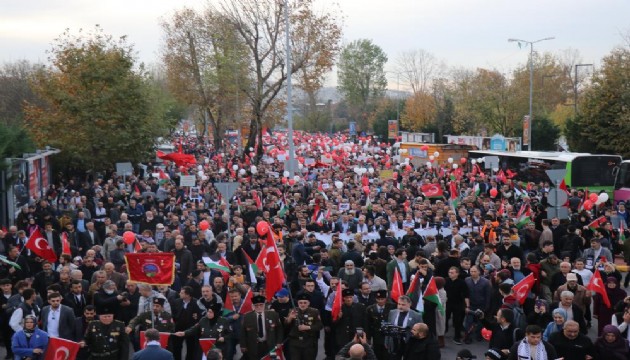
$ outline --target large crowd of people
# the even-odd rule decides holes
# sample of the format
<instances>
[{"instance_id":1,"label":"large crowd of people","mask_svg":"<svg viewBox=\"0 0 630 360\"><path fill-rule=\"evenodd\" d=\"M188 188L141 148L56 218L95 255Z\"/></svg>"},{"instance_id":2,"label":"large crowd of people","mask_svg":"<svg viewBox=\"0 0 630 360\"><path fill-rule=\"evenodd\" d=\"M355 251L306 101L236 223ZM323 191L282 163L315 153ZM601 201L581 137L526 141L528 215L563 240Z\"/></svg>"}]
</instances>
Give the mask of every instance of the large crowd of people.
<instances>
[{"instance_id":1,"label":"large crowd of people","mask_svg":"<svg viewBox=\"0 0 630 360\"><path fill-rule=\"evenodd\" d=\"M143 164L132 177L109 173L81 179L60 175L42 198L34 198L18 213L16 222L0 232L1 337L9 359L43 359L50 338L64 338L81 344L77 359L125 359L148 344L156 352L160 338L153 329L170 334L166 348L176 360L248 358L327 359L440 359L443 347L461 349L459 359L473 358L465 344L488 340L486 359L629 359L630 298L624 289L630 279L615 261L617 255L630 256L626 246L628 215L624 203L604 202L587 211L583 207L586 189L569 189L569 219L547 218L549 182L527 183L492 172L466 159L445 159L436 153L429 164L410 161L371 136L353 138L343 135L295 133L296 164L294 175L286 171L288 148L286 133L265 133L262 139L263 156L228 143L220 152L193 137L178 136L173 139L180 152L194 156L194 162L172 157L167 162ZM174 283L156 286L130 281L124 254L131 252L172 252L175 257ZM286 281L270 302L265 296L266 272L253 264L265 246L256 226L261 221L270 223ZM25 245L37 229L55 252L57 261L44 260ZM513 287L532 273L535 281L526 294L514 294ZM595 275L601 277L607 297L586 288ZM238 183L232 198L223 197L216 183ZM229 263L228 272L209 266L206 258ZM215 340L211 352L201 350L199 338ZM129 244L122 235L132 231L138 241ZM598 330L596 340L585 335L592 326ZM323 336L324 350L317 346Z\"/></svg>"}]
</instances>

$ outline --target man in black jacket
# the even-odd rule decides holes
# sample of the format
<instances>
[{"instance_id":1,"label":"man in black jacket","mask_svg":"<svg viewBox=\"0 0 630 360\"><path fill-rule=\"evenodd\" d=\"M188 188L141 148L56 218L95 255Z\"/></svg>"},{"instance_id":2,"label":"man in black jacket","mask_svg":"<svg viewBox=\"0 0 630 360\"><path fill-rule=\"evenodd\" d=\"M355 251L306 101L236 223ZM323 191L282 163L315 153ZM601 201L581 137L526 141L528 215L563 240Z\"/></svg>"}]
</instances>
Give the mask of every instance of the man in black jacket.
<instances>
[{"instance_id":1,"label":"man in black jacket","mask_svg":"<svg viewBox=\"0 0 630 360\"><path fill-rule=\"evenodd\" d=\"M457 267L451 267L448 272L448 277L446 280L444 288L447 294L446 313L446 322L447 324L452 313L453 319L454 335L453 340L455 344L462 345L461 338L463 330L463 322L465 314L465 309L470 307L469 290L465 282L460 276L460 269Z\"/></svg>"},{"instance_id":2,"label":"man in black jacket","mask_svg":"<svg viewBox=\"0 0 630 360\"><path fill-rule=\"evenodd\" d=\"M423 323L416 323L411 329L411 336L408 342L402 359L407 360L407 359L440 360L441 358L441 354L437 339L436 339L429 333L429 329L427 325Z\"/></svg>"},{"instance_id":3,"label":"man in black jacket","mask_svg":"<svg viewBox=\"0 0 630 360\"><path fill-rule=\"evenodd\" d=\"M592 358L596 358L594 346L590 338L585 335L580 333L580 325L575 321L569 320L564 323L563 332L556 332L551 335L548 342L555 347L558 357L567 360L580 359L584 359L586 355L590 356Z\"/></svg>"},{"instance_id":4,"label":"man in black jacket","mask_svg":"<svg viewBox=\"0 0 630 360\"><path fill-rule=\"evenodd\" d=\"M195 325L201 318L203 312L199 307L196 299L192 297L193 290L188 286L184 286L180 291L180 298L175 301L172 314L175 321L175 331L184 331ZM181 360L182 356L181 355L184 341L186 341L187 349L186 356L186 360L191 360L196 359L196 353L199 346L196 338L192 337L181 338L177 337L171 337L173 353L175 360Z\"/></svg>"}]
</instances>

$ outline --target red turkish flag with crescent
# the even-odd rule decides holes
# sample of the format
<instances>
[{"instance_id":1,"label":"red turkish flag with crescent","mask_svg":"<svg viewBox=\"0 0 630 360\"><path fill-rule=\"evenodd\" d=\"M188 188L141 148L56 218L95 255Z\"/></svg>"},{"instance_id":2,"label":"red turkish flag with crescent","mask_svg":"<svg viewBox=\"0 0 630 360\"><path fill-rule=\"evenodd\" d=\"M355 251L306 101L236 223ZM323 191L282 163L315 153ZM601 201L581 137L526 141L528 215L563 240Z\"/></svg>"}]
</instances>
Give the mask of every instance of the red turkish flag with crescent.
<instances>
[{"instance_id":1,"label":"red turkish flag with crescent","mask_svg":"<svg viewBox=\"0 0 630 360\"><path fill-rule=\"evenodd\" d=\"M272 231L270 225L268 230L265 249L266 255L263 259L265 276L266 276L266 297L267 301L271 301L277 291L281 289L285 280L284 272L281 266L279 256Z\"/></svg>"},{"instance_id":2,"label":"red turkish flag with crescent","mask_svg":"<svg viewBox=\"0 0 630 360\"><path fill-rule=\"evenodd\" d=\"M395 268L391 290L391 298L395 301L393 302L398 302L399 296L404 295L402 278L399 272L398 267L397 265Z\"/></svg>"},{"instance_id":3,"label":"red turkish flag with crescent","mask_svg":"<svg viewBox=\"0 0 630 360\"><path fill-rule=\"evenodd\" d=\"M78 343L64 339L54 337L50 337L45 355L44 360L74 360L76 357L80 347Z\"/></svg>"},{"instance_id":4,"label":"red turkish flag with crescent","mask_svg":"<svg viewBox=\"0 0 630 360\"><path fill-rule=\"evenodd\" d=\"M519 302L522 305L525 301L527 297L532 289L535 283L535 279L532 272L529 275L513 286L512 290L515 297Z\"/></svg>"},{"instance_id":5,"label":"red turkish flag with crescent","mask_svg":"<svg viewBox=\"0 0 630 360\"><path fill-rule=\"evenodd\" d=\"M421 190L424 196L430 198L436 198L443 197L443 190L439 184L426 184L421 187Z\"/></svg>"},{"instance_id":6,"label":"red turkish flag with crescent","mask_svg":"<svg viewBox=\"0 0 630 360\"><path fill-rule=\"evenodd\" d=\"M604 286L605 286L602 280L600 272L596 270L590 280L590 281L586 287L586 289L597 293L601 296L605 305L609 308L611 308L611 304L605 289Z\"/></svg>"},{"instance_id":7,"label":"red turkish flag with crescent","mask_svg":"<svg viewBox=\"0 0 630 360\"><path fill-rule=\"evenodd\" d=\"M49 246L48 242L42 235L38 228L31 235L26 243L25 247L30 250L38 256L52 263L57 262L57 257L53 249Z\"/></svg>"}]
</instances>

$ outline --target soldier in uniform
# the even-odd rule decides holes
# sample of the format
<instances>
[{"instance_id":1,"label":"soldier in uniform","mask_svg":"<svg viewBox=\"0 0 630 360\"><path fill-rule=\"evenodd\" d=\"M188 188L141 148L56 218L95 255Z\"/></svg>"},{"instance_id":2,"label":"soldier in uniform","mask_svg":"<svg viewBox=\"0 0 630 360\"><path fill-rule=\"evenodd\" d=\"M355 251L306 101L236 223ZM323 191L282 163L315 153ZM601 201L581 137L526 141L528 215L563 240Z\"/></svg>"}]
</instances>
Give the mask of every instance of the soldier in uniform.
<instances>
[{"instance_id":1,"label":"soldier in uniform","mask_svg":"<svg viewBox=\"0 0 630 360\"><path fill-rule=\"evenodd\" d=\"M184 331L177 331L174 335L179 337L208 338L216 338L215 347L220 350L224 358L227 358L227 344L232 333L232 329L227 318L221 317L222 305L221 303L213 303L207 307L205 316L196 324L190 328Z\"/></svg>"},{"instance_id":2,"label":"soldier in uniform","mask_svg":"<svg viewBox=\"0 0 630 360\"><path fill-rule=\"evenodd\" d=\"M143 312L131 320L125 330L128 335L138 326L138 331L145 331L151 328L157 329L160 332L166 332L170 333L173 332L175 327L171 314L163 310L166 299L155 297L152 302L153 303L153 307L152 311Z\"/></svg>"},{"instance_id":3,"label":"soldier in uniform","mask_svg":"<svg viewBox=\"0 0 630 360\"><path fill-rule=\"evenodd\" d=\"M353 302L354 298L354 292L350 289L345 289L341 291L343 300L339 317L337 321L333 321L333 325L336 339L336 352L338 352L341 347L354 339L358 328L365 329L365 308L363 304Z\"/></svg>"},{"instance_id":4,"label":"soldier in uniform","mask_svg":"<svg viewBox=\"0 0 630 360\"><path fill-rule=\"evenodd\" d=\"M376 303L367 307L366 311L367 317L366 315L367 326L366 331L368 339L372 339L372 346L378 359L385 359L389 356L384 344L384 336L382 332L382 324L387 322L389 312L394 309L396 309L396 305L393 303L388 301L387 290L378 290L375 295Z\"/></svg>"},{"instance_id":5,"label":"soldier in uniform","mask_svg":"<svg viewBox=\"0 0 630 360\"><path fill-rule=\"evenodd\" d=\"M283 343L282 337L283 333L282 326L278 314L272 310L265 310L265 296L253 296L252 302L254 306L254 311L249 312L243 316L242 329L240 340L241 351L246 359L253 360L258 360L269 354L274 347Z\"/></svg>"},{"instance_id":6,"label":"soldier in uniform","mask_svg":"<svg viewBox=\"0 0 630 360\"><path fill-rule=\"evenodd\" d=\"M117 360L129 358L129 342L124 323L114 319L114 315L112 310L106 306L102 306L100 309L99 319L89 323L87 327L84 339L81 343L81 347L89 347L90 351L89 360Z\"/></svg>"},{"instance_id":7,"label":"soldier in uniform","mask_svg":"<svg viewBox=\"0 0 630 360\"><path fill-rule=\"evenodd\" d=\"M317 355L318 341L319 332L323 327L319 312L317 309L309 307L310 303L310 295L303 293L297 296L297 300L298 308L291 310L285 322L290 326L289 335L289 350L291 360L315 360Z\"/></svg>"}]
</instances>

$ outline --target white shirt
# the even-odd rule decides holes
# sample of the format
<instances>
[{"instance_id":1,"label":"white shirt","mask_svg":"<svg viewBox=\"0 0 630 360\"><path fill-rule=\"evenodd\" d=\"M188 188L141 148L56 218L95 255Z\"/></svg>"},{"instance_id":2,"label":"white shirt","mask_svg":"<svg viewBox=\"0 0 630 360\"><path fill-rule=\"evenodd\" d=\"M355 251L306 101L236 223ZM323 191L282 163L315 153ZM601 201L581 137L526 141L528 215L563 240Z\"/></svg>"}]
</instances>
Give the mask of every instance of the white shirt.
<instances>
[{"instance_id":1,"label":"white shirt","mask_svg":"<svg viewBox=\"0 0 630 360\"><path fill-rule=\"evenodd\" d=\"M59 337L60 310L60 308L56 309L56 310L51 307L49 313L48 312L47 327L46 332L51 336L55 337Z\"/></svg>"}]
</instances>

